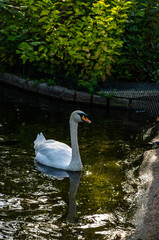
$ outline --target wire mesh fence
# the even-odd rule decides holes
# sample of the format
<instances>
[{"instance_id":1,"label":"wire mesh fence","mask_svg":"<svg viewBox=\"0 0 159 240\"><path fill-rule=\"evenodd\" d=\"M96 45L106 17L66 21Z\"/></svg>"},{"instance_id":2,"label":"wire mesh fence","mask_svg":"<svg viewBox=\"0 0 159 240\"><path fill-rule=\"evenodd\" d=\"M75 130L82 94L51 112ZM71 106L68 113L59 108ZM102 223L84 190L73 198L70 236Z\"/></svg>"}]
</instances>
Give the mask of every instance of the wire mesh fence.
<instances>
[{"instance_id":1,"label":"wire mesh fence","mask_svg":"<svg viewBox=\"0 0 159 240\"><path fill-rule=\"evenodd\" d=\"M125 82L109 82L108 81L107 86L104 90L104 93L108 94L113 93L113 94L115 98L124 99L128 99L129 101L128 108L137 111L141 112L145 112L152 116L158 116L159 114L159 84L155 83L137 83L129 82L131 83Z\"/></svg>"}]
</instances>

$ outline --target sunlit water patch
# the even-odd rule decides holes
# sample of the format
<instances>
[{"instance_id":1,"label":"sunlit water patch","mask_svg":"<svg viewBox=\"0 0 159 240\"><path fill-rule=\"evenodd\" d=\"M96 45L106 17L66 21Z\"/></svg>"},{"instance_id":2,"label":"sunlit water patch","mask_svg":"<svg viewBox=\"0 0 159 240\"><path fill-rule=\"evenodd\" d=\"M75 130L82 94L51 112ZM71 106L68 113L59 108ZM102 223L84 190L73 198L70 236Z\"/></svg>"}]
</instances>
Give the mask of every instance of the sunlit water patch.
<instances>
[{"instance_id":1,"label":"sunlit water patch","mask_svg":"<svg viewBox=\"0 0 159 240\"><path fill-rule=\"evenodd\" d=\"M105 110L95 109L91 109L85 106L75 106L52 101L37 97L28 95L12 89L10 90L1 86L0 109L0 192L0 239L87 239L107 239L111 240L121 239L125 239L134 231L134 227L131 222L137 192L138 176L138 171L144 149L140 137L143 130L147 128L149 123L145 116L137 115L134 113L126 113L123 111L112 111L108 117ZM66 143L70 145L69 124L69 116L72 111L79 108L88 113L89 117L93 122L91 126L81 124L79 127L79 143L81 156L84 167L82 173L58 172L54 169L47 168L34 162L34 154L33 143L37 134L42 131L47 138L53 138Z\"/></svg>"}]
</instances>

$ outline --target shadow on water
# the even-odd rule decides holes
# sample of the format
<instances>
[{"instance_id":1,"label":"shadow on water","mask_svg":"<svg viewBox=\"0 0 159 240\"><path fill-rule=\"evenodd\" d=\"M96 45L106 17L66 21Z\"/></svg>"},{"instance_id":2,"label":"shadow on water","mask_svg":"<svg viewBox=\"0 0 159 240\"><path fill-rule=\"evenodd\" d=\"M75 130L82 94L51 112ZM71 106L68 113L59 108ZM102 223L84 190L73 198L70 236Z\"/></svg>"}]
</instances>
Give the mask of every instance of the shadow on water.
<instances>
[{"instance_id":1,"label":"shadow on water","mask_svg":"<svg viewBox=\"0 0 159 240\"><path fill-rule=\"evenodd\" d=\"M152 124L151 119L141 114L120 110L111 110L110 115L103 109L90 107L82 104L77 105L55 101L21 92L15 89L10 89L0 85L0 187L1 191L0 196L0 239L5 239L9 240L16 239L70 239L68 240L79 239L85 240L92 239L106 239L110 240L125 239L134 231L134 227L131 222L134 212L135 202L139 180L138 175L138 171L142 158L143 151L147 145L141 139L142 132ZM87 113L93 123L91 126L83 125L79 125L79 144L81 157L84 167L82 174L60 171L40 165L35 165L34 160L35 155L34 152L33 143L38 133L43 132L47 139L52 138L70 145L69 116L72 111L77 109L81 109Z\"/></svg>"}]
</instances>

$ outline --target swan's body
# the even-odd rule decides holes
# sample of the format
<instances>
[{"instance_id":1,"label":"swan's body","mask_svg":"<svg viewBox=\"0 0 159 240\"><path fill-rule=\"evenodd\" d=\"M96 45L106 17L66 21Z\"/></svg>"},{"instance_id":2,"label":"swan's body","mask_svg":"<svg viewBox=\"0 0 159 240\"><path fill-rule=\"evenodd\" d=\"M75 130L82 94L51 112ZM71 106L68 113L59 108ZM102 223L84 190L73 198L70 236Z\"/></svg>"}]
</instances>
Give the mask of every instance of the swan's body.
<instances>
[{"instance_id":1,"label":"swan's body","mask_svg":"<svg viewBox=\"0 0 159 240\"><path fill-rule=\"evenodd\" d=\"M34 145L36 157L35 156L36 161L40 163L51 167L72 171L81 171L82 169L82 164L79 151L78 142L77 136L78 122L82 122L85 121L89 123L91 122L87 117L85 113L81 111L78 110L73 112L70 117L70 125L71 139L71 143L72 149L67 145L61 142L60 142L53 140L46 140L43 134L42 133L38 134L38 135L34 143Z\"/></svg>"}]
</instances>

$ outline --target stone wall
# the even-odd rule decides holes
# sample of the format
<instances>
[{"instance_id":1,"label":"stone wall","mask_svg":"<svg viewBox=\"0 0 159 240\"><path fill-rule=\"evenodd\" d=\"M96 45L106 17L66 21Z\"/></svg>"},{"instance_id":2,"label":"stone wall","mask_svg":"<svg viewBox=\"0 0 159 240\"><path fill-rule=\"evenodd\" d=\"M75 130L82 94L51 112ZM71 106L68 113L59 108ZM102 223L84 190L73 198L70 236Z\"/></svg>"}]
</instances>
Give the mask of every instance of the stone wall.
<instances>
[{"instance_id":1,"label":"stone wall","mask_svg":"<svg viewBox=\"0 0 159 240\"><path fill-rule=\"evenodd\" d=\"M104 107L108 107L109 103L109 101L107 98L98 96L99 95L94 95L88 94L90 93L76 91L67 89L67 88L59 86L48 86L47 83L40 83L38 84L34 82L36 81L27 81L24 79L8 73L2 73L4 74L0 74L0 82L19 88L23 90L28 91L39 94L56 99L62 100L65 101L83 103L88 104L99 105Z\"/></svg>"}]
</instances>

